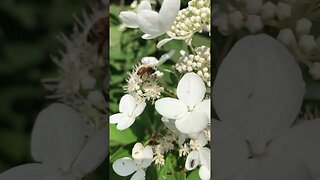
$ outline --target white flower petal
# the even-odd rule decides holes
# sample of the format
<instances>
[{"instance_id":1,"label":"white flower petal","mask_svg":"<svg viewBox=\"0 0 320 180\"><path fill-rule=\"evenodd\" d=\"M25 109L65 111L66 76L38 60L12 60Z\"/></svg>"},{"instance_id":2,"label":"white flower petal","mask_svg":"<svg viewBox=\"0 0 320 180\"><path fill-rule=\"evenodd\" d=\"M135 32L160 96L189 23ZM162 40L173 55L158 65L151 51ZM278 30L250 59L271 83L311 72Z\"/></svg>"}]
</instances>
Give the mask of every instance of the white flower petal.
<instances>
[{"instance_id":1,"label":"white flower petal","mask_svg":"<svg viewBox=\"0 0 320 180\"><path fill-rule=\"evenodd\" d=\"M160 23L163 29L167 30L171 27L177 16L180 9L180 0L164 0L161 7L160 12L159 10Z\"/></svg>"},{"instance_id":2,"label":"white flower petal","mask_svg":"<svg viewBox=\"0 0 320 180\"><path fill-rule=\"evenodd\" d=\"M96 134L92 137L89 140L86 144L82 149L76 160L73 164L72 167L72 173L78 177L82 177L89 173L93 171L103 162L107 155L108 147L108 128L107 126L96 132Z\"/></svg>"},{"instance_id":3,"label":"white flower petal","mask_svg":"<svg viewBox=\"0 0 320 180\"><path fill-rule=\"evenodd\" d=\"M139 170L132 176L130 180L145 180L145 178L146 174L144 170L141 169Z\"/></svg>"},{"instance_id":4,"label":"white flower petal","mask_svg":"<svg viewBox=\"0 0 320 180\"><path fill-rule=\"evenodd\" d=\"M137 13L137 21L141 31L147 34L154 36L163 34L165 31L162 30L159 23L159 15L157 12L150 10L142 10L138 12Z\"/></svg>"},{"instance_id":5,"label":"white flower petal","mask_svg":"<svg viewBox=\"0 0 320 180\"><path fill-rule=\"evenodd\" d=\"M209 119L206 113L202 111L194 111L187 113L187 114L184 118L176 120L175 123L176 126L179 131L186 134L197 133L203 130L208 126L209 120Z\"/></svg>"},{"instance_id":6,"label":"white flower petal","mask_svg":"<svg viewBox=\"0 0 320 180\"><path fill-rule=\"evenodd\" d=\"M137 102L135 98L132 96L127 94L125 95L120 99L119 110L121 112L126 114L130 116L131 115L132 115L136 107Z\"/></svg>"},{"instance_id":7,"label":"white flower petal","mask_svg":"<svg viewBox=\"0 0 320 180\"><path fill-rule=\"evenodd\" d=\"M216 121L213 122L212 129L214 140L214 151L213 158L214 156L213 165L213 173L216 179L228 179L235 173L241 169L244 164L247 160L249 156L247 145L244 139L242 138L231 129L227 127L225 123Z\"/></svg>"},{"instance_id":8,"label":"white flower petal","mask_svg":"<svg viewBox=\"0 0 320 180\"><path fill-rule=\"evenodd\" d=\"M120 19L127 27L132 28L137 28L139 27L137 23L137 17L136 13L129 11L124 11L120 13L119 17Z\"/></svg>"},{"instance_id":9,"label":"white flower petal","mask_svg":"<svg viewBox=\"0 0 320 180\"><path fill-rule=\"evenodd\" d=\"M71 108L63 104L53 104L41 111L37 118L32 132L31 143L31 152L33 157L35 161L39 162L56 167L63 170L68 169L81 149L84 142L84 122L80 114Z\"/></svg>"},{"instance_id":10,"label":"white flower petal","mask_svg":"<svg viewBox=\"0 0 320 180\"><path fill-rule=\"evenodd\" d=\"M155 103L155 107L158 113L165 117L169 118L170 119L174 119L183 118L187 113L188 112L187 105L183 102L177 99L171 98L163 98L161 99L156 101Z\"/></svg>"},{"instance_id":11,"label":"white flower petal","mask_svg":"<svg viewBox=\"0 0 320 180\"><path fill-rule=\"evenodd\" d=\"M161 120L167 128L169 128L171 131L179 133L180 131L176 128L175 124L175 120L166 118L167 117L162 117Z\"/></svg>"},{"instance_id":12,"label":"white flower petal","mask_svg":"<svg viewBox=\"0 0 320 180\"><path fill-rule=\"evenodd\" d=\"M124 119L128 118L128 116L123 113L116 113L118 114L114 114L109 117L109 123L112 124L120 123Z\"/></svg>"},{"instance_id":13,"label":"white flower petal","mask_svg":"<svg viewBox=\"0 0 320 180\"><path fill-rule=\"evenodd\" d=\"M199 170L199 175L201 179L202 180L210 180L210 175L211 177L210 173L210 169L203 165L202 165Z\"/></svg>"},{"instance_id":14,"label":"white flower petal","mask_svg":"<svg viewBox=\"0 0 320 180\"><path fill-rule=\"evenodd\" d=\"M162 64L172 57L174 55L175 51L176 50L172 50L168 52L169 53L164 54L159 58L159 62L157 64L158 66Z\"/></svg>"},{"instance_id":15,"label":"white flower petal","mask_svg":"<svg viewBox=\"0 0 320 180\"><path fill-rule=\"evenodd\" d=\"M280 150L284 152L285 154L289 154L300 159L302 161L308 166L310 171L314 177L320 177L320 160L319 156L320 148L320 120L311 120L298 125L291 128L287 131L287 133L273 141L270 145L270 151L275 150L275 151Z\"/></svg>"},{"instance_id":16,"label":"white flower petal","mask_svg":"<svg viewBox=\"0 0 320 180\"><path fill-rule=\"evenodd\" d=\"M189 153L186 160L185 167L188 171L195 169L200 163L199 152L197 151L193 151Z\"/></svg>"},{"instance_id":17,"label":"white flower petal","mask_svg":"<svg viewBox=\"0 0 320 180\"><path fill-rule=\"evenodd\" d=\"M147 39L145 40L152 39L153 39L159 36L159 34L149 35L151 34L144 34L142 37L142 39Z\"/></svg>"},{"instance_id":18,"label":"white flower petal","mask_svg":"<svg viewBox=\"0 0 320 180\"><path fill-rule=\"evenodd\" d=\"M156 47L159 49L164 45L170 41L174 39L172 38L167 38L165 39L164 39L158 42Z\"/></svg>"},{"instance_id":19,"label":"white flower petal","mask_svg":"<svg viewBox=\"0 0 320 180\"><path fill-rule=\"evenodd\" d=\"M150 146L142 147L144 146L140 143L136 143L132 151L132 157L134 158L135 162L139 167L144 169L148 167L152 162L153 156L153 152L151 147Z\"/></svg>"},{"instance_id":20,"label":"white flower petal","mask_svg":"<svg viewBox=\"0 0 320 180\"><path fill-rule=\"evenodd\" d=\"M123 130L129 128L135 121L135 119L133 118L128 117L124 119L123 119L121 123L120 121L117 125L117 129L119 130Z\"/></svg>"},{"instance_id":21,"label":"white flower petal","mask_svg":"<svg viewBox=\"0 0 320 180\"><path fill-rule=\"evenodd\" d=\"M186 135L184 134L180 134L178 138L178 144L181 145L185 142L186 138Z\"/></svg>"},{"instance_id":22,"label":"white flower petal","mask_svg":"<svg viewBox=\"0 0 320 180\"><path fill-rule=\"evenodd\" d=\"M140 143L136 143L133 148L132 151L132 157L135 159L139 157L140 157L140 155L142 152L144 148L144 146Z\"/></svg>"},{"instance_id":23,"label":"white flower petal","mask_svg":"<svg viewBox=\"0 0 320 180\"><path fill-rule=\"evenodd\" d=\"M48 166L41 164L34 163L30 164L27 164L18 166L10 169L0 174L0 179L3 180L58 180L62 179L60 177L62 174L59 170L49 166Z\"/></svg>"},{"instance_id":24,"label":"white flower petal","mask_svg":"<svg viewBox=\"0 0 320 180\"><path fill-rule=\"evenodd\" d=\"M201 147L204 147L207 143L207 139L204 133L200 133L197 139L193 140Z\"/></svg>"},{"instance_id":25,"label":"white flower petal","mask_svg":"<svg viewBox=\"0 0 320 180\"><path fill-rule=\"evenodd\" d=\"M137 117L137 116L141 115L144 110L146 106L146 103L144 102L142 102L138 104L137 105L133 113L133 117Z\"/></svg>"},{"instance_id":26,"label":"white flower petal","mask_svg":"<svg viewBox=\"0 0 320 180\"><path fill-rule=\"evenodd\" d=\"M142 0L137 10L137 11L146 10L151 10L152 8L150 3L149 0Z\"/></svg>"},{"instance_id":27,"label":"white flower petal","mask_svg":"<svg viewBox=\"0 0 320 180\"><path fill-rule=\"evenodd\" d=\"M188 73L184 75L181 79L178 84L177 91L177 95L179 99L180 100L184 101L188 106L193 108L195 106L199 104L203 100L206 90L205 85L203 81L200 77L200 76L195 73L191 72L193 73Z\"/></svg>"},{"instance_id":28,"label":"white flower petal","mask_svg":"<svg viewBox=\"0 0 320 180\"><path fill-rule=\"evenodd\" d=\"M211 152L209 148L205 147L200 149L199 148L199 152L200 164L205 166L210 169L211 165L210 162L211 164L210 158L211 160Z\"/></svg>"},{"instance_id":29,"label":"white flower petal","mask_svg":"<svg viewBox=\"0 0 320 180\"><path fill-rule=\"evenodd\" d=\"M213 102L219 117L244 135L248 141L261 141L265 142L280 134L291 125L298 113L302 102L304 91L304 84L300 70L297 64L292 56L284 46L276 40L266 35L258 35L254 36L248 36L238 41L223 61L221 65L213 88L214 96Z\"/></svg>"},{"instance_id":30,"label":"white flower petal","mask_svg":"<svg viewBox=\"0 0 320 180\"><path fill-rule=\"evenodd\" d=\"M198 111L202 111L206 112L206 113L210 119L211 117L211 99L207 99L203 101L202 102L194 108L196 109L194 110Z\"/></svg>"},{"instance_id":31,"label":"white flower petal","mask_svg":"<svg viewBox=\"0 0 320 180\"><path fill-rule=\"evenodd\" d=\"M128 157L124 157L126 158L122 158L115 161L112 166L114 171L119 175L122 176L127 176L131 174L137 170L138 170L138 168L134 162L134 160Z\"/></svg>"}]
</instances>

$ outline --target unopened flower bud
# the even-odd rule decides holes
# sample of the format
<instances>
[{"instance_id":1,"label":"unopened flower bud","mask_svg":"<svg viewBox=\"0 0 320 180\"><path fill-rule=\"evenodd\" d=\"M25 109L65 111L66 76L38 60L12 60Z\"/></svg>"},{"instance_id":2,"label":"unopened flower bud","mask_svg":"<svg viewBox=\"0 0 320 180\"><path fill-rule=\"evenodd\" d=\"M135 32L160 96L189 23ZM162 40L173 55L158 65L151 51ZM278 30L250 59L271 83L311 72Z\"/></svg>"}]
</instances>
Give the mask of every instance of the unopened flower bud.
<instances>
[{"instance_id":1,"label":"unopened flower bud","mask_svg":"<svg viewBox=\"0 0 320 180\"><path fill-rule=\"evenodd\" d=\"M243 14L239 11L235 11L229 14L229 20L231 25L236 29L237 29L237 30L242 28L244 23L244 18Z\"/></svg>"},{"instance_id":2,"label":"unopened flower bud","mask_svg":"<svg viewBox=\"0 0 320 180\"><path fill-rule=\"evenodd\" d=\"M251 14L257 14L259 13L262 6L263 2L262 0L246 0L246 8L248 13Z\"/></svg>"},{"instance_id":3,"label":"unopened flower bud","mask_svg":"<svg viewBox=\"0 0 320 180\"><path fill-rule=\"evenodd\" d=\"M315 62L315 64L314 62L310 68L309 67L309 72L313 79L315 80L319 80L320 78L320 64L319 62Z\"/></svg>"},{"instance_id":4,"label":"unopened flower bud","mask_svg":"<svg viewBox=\"0 0 320 180\"><path fill-rule=\"evenodd\" d=\"M254 15L249 15L245 24L245 27L253 34L254 34L258 32L264 28L264 25L262 21L260 16Z\"/></svg>"},{"instance_id":5,"label":"unopened flower bud","mask_svg":"<svg viewBox=\"0 0 320 180\"><path fill-rule=\"evenodd\" d=\"M297 36L308 35L312 26L312 22L307 19L303 18L303 19L298 20L296 24L296 33L299 35Z\"/></svg>"},{"instance_id":6,"label":"unopened flower bud","mask_svg":"<svg viewBox=\"0 0 320 180\"><path fill-rule=\"evenodd\" d=\"M291 5L280 2L281 3L278 3L276 10L276 14L279 20L283 20L287 19L291 16L291 12L292 8Z\"/></svg>"},{"instance_id":7,"label":"unopened flower bud","mask_svg":"<svg viewBox=\"0 0 320 180\"><path fill-rule=\"evenodd\" d=\"M311 53L317 46L316 42L315 41L314 36L310 35L304 35L300 37L299 43L299 47L302 51L303 52L307 54Z\"/></svg>"},{"instance_id":8,"label":"unopened flower bud","mask_svg":"<svg viewBox=\"0 0 320 180\"><path fill-rule=\"evenodd\" d=\"M286 46L292 48L298 47L297 46L297 42L295 37L291 29L288 28L280 30L279 34L278 35L277 39Z\"/></svg>"},{"instance_id":9,"label":"unopened flower bud","mask_svg":"<svg viewBox=\"0 0 320 180\"><path fill-rule=\"evenodd\" d=\"M266 2L262 7L261 12L261 18L264 20L269 20L274 18L276 13L276 5L275 5L271 2L270 1Z\"/></svg>"}]
</instances>

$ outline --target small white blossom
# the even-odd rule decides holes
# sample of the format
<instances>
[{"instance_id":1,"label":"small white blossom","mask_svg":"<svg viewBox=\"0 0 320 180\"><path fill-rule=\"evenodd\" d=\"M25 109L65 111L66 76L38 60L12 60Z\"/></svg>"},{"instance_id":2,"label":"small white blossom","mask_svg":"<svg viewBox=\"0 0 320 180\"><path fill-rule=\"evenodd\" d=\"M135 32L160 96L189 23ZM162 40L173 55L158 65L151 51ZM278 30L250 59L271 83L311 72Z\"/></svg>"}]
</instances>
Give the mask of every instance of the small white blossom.
<instances>
[{"instance_id":1,"label":"small white blossom","mask_svg":"<svg viewBox=\"0 0 320 180\"><path fill-rule=\"evenodd\" d=\"M123 96L120 101L119 108L120 113L115 114L110 116L110 124L117 124L117 129L119 130L123 130L128 128L133 124L135 120L144 110L146 106L146 103L137 101L133 96L127 94Z\"/></svg>"},{"instance_id":2,"label":"small white blossom","mask_svg":"<svg viewBox=\"0 0 320 180\"><path fill-rule=\"evenodd\" d=\"M138 8L136 13L131 11L122 11L119 16L123 23L127 25L127 27L132 28L138 28L145 33L141 38L148 39L152 39L161 35L165 33L172 25L175 19L178 14L180 7L180 0L164 0L159 12L152 10L151 3L147 0L143 0L140 4Z\"/></svg>"},{"instance_id":3,"label":"small white blossom","mask_svg":"<svg viewBox=\"0 0 320 180\"><path fill-rule=\"evenodd\" d=\"M122 176L127 176L133 173L135 174L131 177L131 179L144 180L145 178L145 169L151 165L153 157L153 152L151 147L150 146L142 147L144 146L140 143L136 143L132 150L132 158L126 157L119 159L114 162L112 166L114 171L119 175Z\"/></svg>"}]
</instances>

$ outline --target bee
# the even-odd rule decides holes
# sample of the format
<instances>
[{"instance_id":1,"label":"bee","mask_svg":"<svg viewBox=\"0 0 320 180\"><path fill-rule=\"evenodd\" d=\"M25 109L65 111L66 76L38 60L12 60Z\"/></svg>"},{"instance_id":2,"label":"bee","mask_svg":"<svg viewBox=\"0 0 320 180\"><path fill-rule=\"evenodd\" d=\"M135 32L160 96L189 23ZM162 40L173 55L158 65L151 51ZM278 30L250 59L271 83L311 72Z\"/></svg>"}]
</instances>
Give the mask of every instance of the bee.
<instances>
[{"instance_id":1,"label":"bee","mask_svg":"<svg viewBox=\"0 0 320 180\"><path fill-rule=\"evenodd\" d=\"M90 44L97 45L98 47L98 54L101 55L106 56L107 48L107 43L108 27L108 19L107 17L108 16L100 18L97 22L96 21L90 29L87 35L87 42L92 43Z\"/></svg>"},{"instance_id":2,"label":"bee","mask_svg":"<svg viewBox=\"0 0 320 180\"><path fill-rule=\"evenodd\" d=\"M161 56L159 60L157 58L153 57L146 57L142 58L141 62L142 64L138 67L137 74L138 75L142 76L147 73L147 75L150 75L156 72L156 67L162 64L167 60L172 57L175 51L173 50L169 51L171 52L165 54Z\"/></svg>"},{"instance_id":3,"label":"bee","mask_svg":"<svg viewBox=\"0 0 320 180\"><path fill-rule=\"evenodd\" d=\"M156 70L151 66L145 65L146 64L142 65L141 65L137 71L137 75L140 75L141 76L145 74L146 73L149 75L153 74L153 72L154 74Z\"/></svg>"}]
</instances>

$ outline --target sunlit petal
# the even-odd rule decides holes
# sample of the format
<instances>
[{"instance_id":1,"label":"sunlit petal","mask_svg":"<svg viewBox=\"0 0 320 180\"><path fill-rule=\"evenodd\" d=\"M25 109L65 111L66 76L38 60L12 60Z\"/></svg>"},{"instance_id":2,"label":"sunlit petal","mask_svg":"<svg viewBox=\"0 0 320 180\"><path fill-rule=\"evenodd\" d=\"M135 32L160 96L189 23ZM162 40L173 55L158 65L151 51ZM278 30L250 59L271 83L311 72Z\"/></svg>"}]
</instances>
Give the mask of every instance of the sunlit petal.
<instances>
[{"instance_id":1,"label":"sunlit petal","mask_svg":"<svg viewBox=\"0 0 320 180\"><path fill-rule=\"evenodd\" d=\"M155 107L156 109L161 115L170 119L174 119L183 118L187 113L188 112L187 105L183 102L177 99L171 98L163 98L161 99L156 101L155 103Z\"/></svg>"},{"instance_id":2,"label":"sunlit petal","mask_svg":"<svg viewBox=\"0 0 320 180\"><path fill-rule=\"evenodd\" d=\"M131 158L125 157L126 158L122 158L115 161L112 166L114 171L119 175L122 176L127 176L131 174L137 170L138 168L134 162Z\"/></svg>"}]
</instances>

